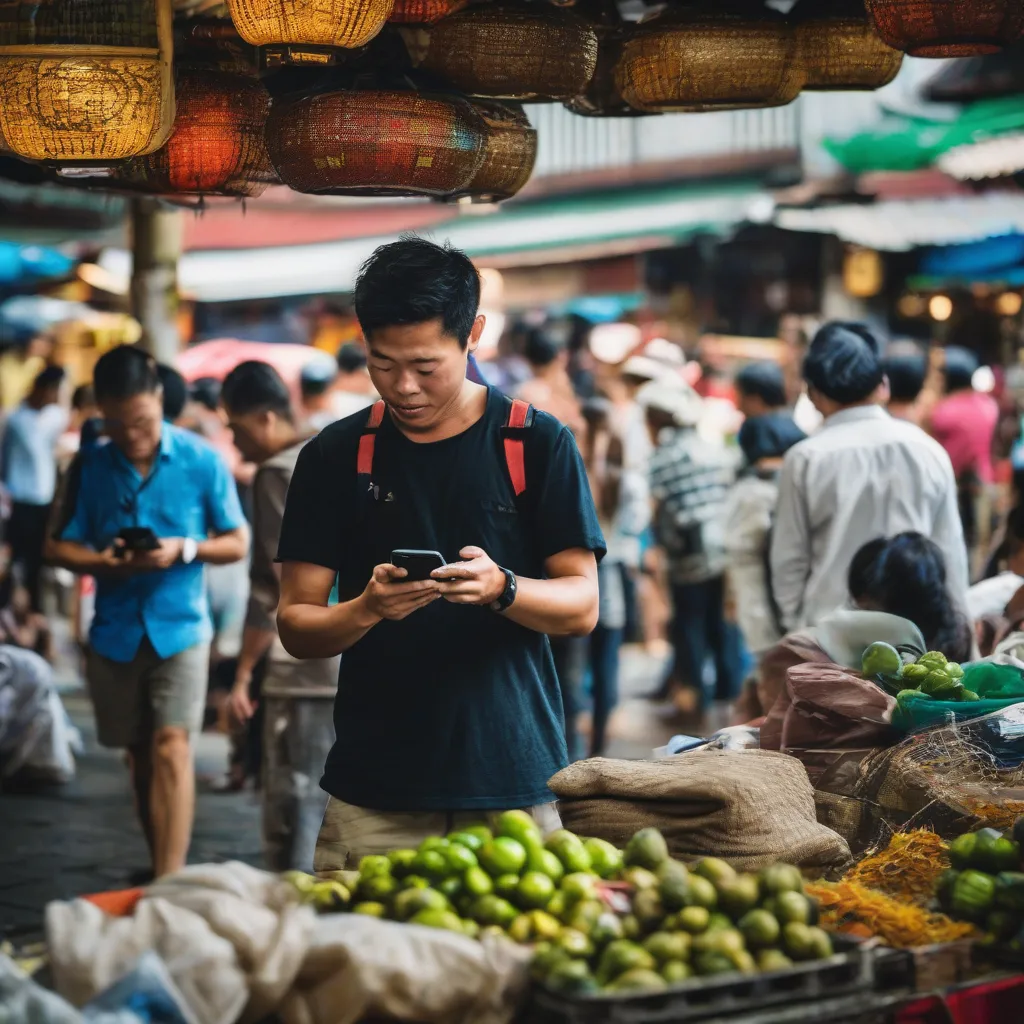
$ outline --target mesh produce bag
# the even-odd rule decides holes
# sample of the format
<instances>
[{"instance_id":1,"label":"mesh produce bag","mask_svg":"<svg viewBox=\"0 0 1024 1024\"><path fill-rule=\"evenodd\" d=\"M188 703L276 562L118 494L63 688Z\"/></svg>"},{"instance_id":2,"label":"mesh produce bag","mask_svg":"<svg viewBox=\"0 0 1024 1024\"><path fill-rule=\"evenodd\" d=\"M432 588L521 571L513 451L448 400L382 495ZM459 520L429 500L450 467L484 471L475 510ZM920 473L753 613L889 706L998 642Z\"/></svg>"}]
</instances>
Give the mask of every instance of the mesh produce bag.
<instances>
[{"instance_id":1,"label":"mesh produce bag","mask_svg":"<svg viewBox=\"0 0 1024 1024\"><path fill-rule=\"evenodd\" d=\"M597 758L574 763L549 779L549 786L559 799L559 811L566 828L583 835L603 838L622 847L637 830L653 825L662 831L674 857L689 858L710 855L724 858L740 868L753 869L782 859L808 868L839 869L851 859L846 841L816 820L812 786L800 761L772 751L696 751L653 762Z\"/></svg>"},{"instance_id":2,"label":"mesh produce bag","mask_svg":"<svg viewBox=\"0 0 1024 1024\"><path fill-rule=\"evenodd\" d=\"M960 722L993 714L1024 700L1024 673L1014 666L980 662L966 667L963 679L964 687L978 694L981 700L969 702L938 700L922 694L901 698L892 717L892 725L905 733L942 726L955 721Z\"/></svg>"}]
</instances>

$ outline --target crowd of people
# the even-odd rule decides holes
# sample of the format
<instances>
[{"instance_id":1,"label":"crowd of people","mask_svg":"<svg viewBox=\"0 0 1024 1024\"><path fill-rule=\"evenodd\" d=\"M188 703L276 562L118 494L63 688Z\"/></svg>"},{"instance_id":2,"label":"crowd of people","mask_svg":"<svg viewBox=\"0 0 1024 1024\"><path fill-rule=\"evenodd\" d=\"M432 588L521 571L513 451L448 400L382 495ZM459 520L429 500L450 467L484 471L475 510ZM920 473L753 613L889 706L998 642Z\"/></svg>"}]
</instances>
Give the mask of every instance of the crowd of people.
<instances>
[{"instance_id":1,"label":"crowd of people","mask_svg":"<svg viewBox=\"0 0 1024 1024\"><path fill-rule=\"evenodd\" d=\"M982 387L972 353L886 343L863 323L827 323L801 349L802 393L794 391L792 368L769 361L704 368L677 345L625 323L568 330L558 322L513 325L492 358L476 360L483 329L477 271L462 253L414 238L378 249L360 274L354 304L366 344L344 344L335 360L314 360L290 383L267 362L244 361L221 380L186 381L133 346L116 347L98 359L92 381L66 401L64 371L44 362L7 412L0 454L5 530L0 642L54 659L43 584L47 563L96 580L93 618L81 638L100 744L126 750L139 818L158 876L185 864L195 797L191 736L211 720L233 736L228 789L259 782L267 866L331 869L490 811L524 807L548 827L558 820L545 781L569 760L605 753L614 734L624 643L671 652L649 695L696 729L713 704L730 705L735 722L770 723L789 666L832 660L876 640L942 651L955 660L1024 648L1024 505L1016 508L997 444L1005 409Z\"/></svg>"}]
</instances>

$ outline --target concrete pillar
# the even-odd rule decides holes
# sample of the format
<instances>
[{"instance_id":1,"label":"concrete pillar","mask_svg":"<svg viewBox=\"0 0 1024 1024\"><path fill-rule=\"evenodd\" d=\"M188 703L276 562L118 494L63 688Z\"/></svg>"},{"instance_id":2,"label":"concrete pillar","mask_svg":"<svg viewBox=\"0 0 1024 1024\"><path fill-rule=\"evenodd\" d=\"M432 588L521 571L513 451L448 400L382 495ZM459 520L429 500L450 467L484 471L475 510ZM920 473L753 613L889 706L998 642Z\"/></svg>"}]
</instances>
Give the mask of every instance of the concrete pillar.
<instances>
[{"instance_id":1,"label":"concrete pillar","mask_svg":"<svg viewBox=\"0 0 1024 1024\"><path fill-rule=\"evenodd\" d=\"M183 229L182 211L167 209L151 198L133 199L131 212L133 265L130 293L132 312L142 326L141 345L159 361L172 364L181 348L176 317L178 304L177 277L177 263L181 253Z\"/></svg>"}]
</instances>

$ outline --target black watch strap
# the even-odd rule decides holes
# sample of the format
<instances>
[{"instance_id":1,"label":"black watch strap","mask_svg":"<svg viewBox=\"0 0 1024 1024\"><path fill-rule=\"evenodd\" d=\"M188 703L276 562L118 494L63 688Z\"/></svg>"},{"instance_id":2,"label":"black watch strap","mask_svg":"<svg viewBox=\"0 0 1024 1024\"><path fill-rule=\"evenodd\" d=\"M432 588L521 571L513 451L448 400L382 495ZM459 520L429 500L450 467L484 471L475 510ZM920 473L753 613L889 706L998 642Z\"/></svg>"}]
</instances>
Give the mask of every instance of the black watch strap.
<instances>
[{"instance_id":1,"label":"black watch strap","mask_svg":"<svg viewBox=\"0 0 1024 1024\"><path fill-rule=\"evenodd\" d=\"M517 580L515 574L510 570L499 566L504 575L506 580L505 587L503 591L496 601L491 604L491 609L496 612L505 612L514 602L517 595Z\"/></svg>"}]
</instances>

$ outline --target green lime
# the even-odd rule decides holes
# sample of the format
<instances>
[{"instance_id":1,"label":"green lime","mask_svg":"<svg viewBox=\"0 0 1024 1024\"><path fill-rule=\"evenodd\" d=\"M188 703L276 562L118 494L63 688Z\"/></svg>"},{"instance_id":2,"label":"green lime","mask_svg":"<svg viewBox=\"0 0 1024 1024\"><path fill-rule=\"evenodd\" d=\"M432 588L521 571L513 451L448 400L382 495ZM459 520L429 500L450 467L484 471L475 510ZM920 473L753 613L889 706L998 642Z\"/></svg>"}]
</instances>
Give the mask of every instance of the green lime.
<instances>
[{"instance_id":1,"label":"green lime","mask_svg":"<svg viewBox=\"0 0 1024 1024\"><path fill-rule=\"evenodd\" d=\"M931 669L926 665L922 665L915 663L904 665L904 667L901 679L909 686L916 686L927 677Z\"/></svg>"},{"instance_id":2,"label":"green lime","mask_svg":"<svg viewBox=\"0 0 1024 1024\"><path fill-rule=\"evenodd\" d=\"M614 994L623 993L658 991L665 989L667 984L664 978L659 974L649 970L637 969L628 971L622 974L613 982L607 986L607 992Z\"/></svg>"},{"instance_id":3,"label":"green lime","mask_svg":"<svg viewBox=\"0 0 1024 1024\"><path fill-rule=\"evenodd\" d=\"M412 866L417 855L417 851L413 849L397 849L388 853L388 860L390 861L392 874L397 878L401 879L407 875L412 871Z\"/></svg>"},{"instance_id":4,"label":"green lime","mask_svg":"<svg viewBox=\"0 0 1024 1024\"><path fill-rule=\"evenodd\" d=\"M438 880L449 874L448 863L444 852L437 848L429 848L418 852L412 866L415 873L428 878Z\"/></svg>"},{"instance_id":5,"label":"green lime","mask_svg":"<svg viewBox=\"0 0 1024 1024\"><path fill-rule=\"evenodd\" d=\"M438 886L438 890L442 893L454 904L464 891L464 884L463 880L457 876L452 876L441 881Z\"/></svg>"},{"instance_id":6,"label":"green lime","mask_svg":"<svg viewBox=\"0 0 1024 1024\"><path fill-rule=\"evenodd\" d=\"M385 906L378 902L362 902L355 905L352 909L352 913L381 918L385 917L386 910Z\"/></svg>"},{"instance_id":7,"label":"green lime","mask_svg":"<svg viewBox=\"0 0 1024 1024\"><path fill-rule=\"evenodd\" d=\"M480 841L481 846L489 842L494 838L491 829L485 825L480 823L476 823L461 827L458 831L462 833L467 833L477 837Z\"/></svg>"},{"instance_id":8,"label":"green lime","mask_svg":"<svg viewBox=\"0 0 1024 1024\"><path fill-rule=\"evenodd\" d=\"M526 944L532 941L533 937L533 925L529 915L524 913L515 918L508 927L507 934L510 939L519 944Z\"/></svg>"},{"instance_id":9,"label":"green lime","mask_svg":"<svg viewBox=\"0 0 1024 1024\"><path fill-rule=\"evenodd\" d=\"M599 958L596 976L600 984L606 985L627 971L635 969L654 970L656 966L653 956L640 946L630 940L616 940L607 945Z\"/></svg>"},{"instance_id":10,"label":"green lime","mask_svg":"<svg viewBox=\"0 0 1024 1024\"><path fill-rule=\"evenodd\" d=\"M399 890L399 882L389 874L387 875L378 875L362 878L358 887L357 894L362 902L378 902L385 903Z\"/></svg>"},{"instance_id":11,"label":"green lime","mask_svg":"<svg viewBox=\"0 0 1024 1024\"><path fill-rule=\"evenodd\" d=\"M448 910L440 910L426 909L420 911L410 919L410 923L454 932L465 935L465 930L461 919L455 914Z\"/></svg>"},{"instance_id":12,"label":"green lime","mask_svg":"<svg viewBox=\"0 0 1024 1024\"><path fill-rule=\"evenodd\" d=\"M655 932L644 940L643 947L656 961L660 967L671 960L685 961L689 959L691 943L690 935L683 933Z\"/></svg>"},{"instance_id":13,"label":"green lime","mask_svg":"<svg viewBox=\"0 0 1024 1024\"><path fill-rule=\"evenodd\" d=\"M598 838L590 838L584 843L584 847L591 860L592 870L603 879L611 879L622 870L624 861L623 854L613 844Z\"/></svg>"},{"instance_id":14,"label":"green lime","mask_svg":"<svg viewBox=\"0 0 1024 1024\"><path fill-rule=\"evenodd\" d=\"M704 906L690 906L682 909L676 916L679 927L684 931L694 935L700 934L707 930L710 922L710 911Z\"/></svg>"},{"instance_id":15,"label":"green lime","mask_svg":"<svg viewBox=\"0 0 1024 1024\"><path fill-rule=\"evenodd\" d=\"M590 931L591 938L597 948L602 948L610 942L616 940L623 939L625 935L622 919L612 912L607 911L602 913Z\"/></svg>"},{"instance_id":16,"label":"green lime","mask_svg":"<svg viewBox=\"0 0 1024 1024\"><path fill-rule=\"evenodd\" d=\"M382 875L391 875L391 862L387 856L377 855L368 855L361 858L358 869L361 877L366 878Z\"/></svg>"},{"instance_id":17,"label":"green lime","mask_svg":"<svg viewBox=\"0 0 1024 1024\"><path fill-rule=\"evenodd\" d=\"M692 976L692 971L689 965L679 960L671 960L662 965L660 973L662 977L669 985L678 984L689 980Z\"/></svg>"},{"instance_id":18,"label":"green lime","mask_svg":"<svg viewBox=\"0 0 1024 1024\"><path fill-rule=\"evenodd\" d=\"M471 919L464 919L462 922L463 932L468 938L475 939L480 938L481 928L477 923Z\"/></svg>"},{"instance_id":19,"label":"green lime","mask_svg":"<svg viewBox=\"0 0 1024 1024\"><path fill-rule=\"evenodd\" d=\"M793 961L778 949L767 949L759 952L756 959L758 969L764 973L788 969L793 966Z\"/></svg>"},{"instance_id":20,"label":"green lime","mask_svg":"<svg viewBox=\"0 0 1024 1024\"><path fill-rule=\"evenodd\" d=\"M454 831L447 836L450 843L456 843L469 849L476 853L484 843L484 840L476 834L463 831Z\"/></svg>"},{"instance_id":21,"label":"green lime","mask_svg":"<svg viewBox=\"0 0 1024 1024\"><path fill-rule=\"evenodd\" d=\"M519 914L516 908L510 902L492 894L479 897L474 903L470 914L480 925L497 925L506 929Z\"/></svg>"},{"instance_id":22,"label":"green lime","mask_svg":"<svg viewBox=\"0 0 1024 1024\"><path fill-rule=\"evenodd\" d=\"M785 891L803 891L803 880L800 870L793 865L778 863L762 869L759 876L762 889L766 894L775 895Z\"/></svg>"},{"instance_id":23,"label":"green lime","mask_svg":"<svg viewBox=\"0 0 1024 1024\"><path fill-rule=\"evenodd\" d=\"M555 943L573 958L586 958L594 955L594 947L590 939L584 933L572 928L563 927Z\"/></svg>"},{"instance_id":24,"label":"green lime","mask_svg":"<svg viewBox=\"0 0 1024 1024\"><path fill-rule=\"evenodd\" d=\"M691 874L689 881L689 889L687 900L689 906L703 907L713 911L717 907L718 895L714 884L703 876Z\"/></svg>"},{"instance_id":25,"label":"green lime","mask_svg":"<svg viewBox=\"0 0 1024 1024\"><path fill-rule=\"evenodd\" d=\"M621 876L623 881L632 886L637 890L659 887L659 877L654 873L643 868L637 867L626 867Z\"/></svg>"},{"instance_id":26,"label":"green lime","mask_svg":"<svg viewBox=\"0 0 1024 1024\"><path fill-rule=\"evenodd\" d=\"M550 851L541 847L531 847L528 851L526 867L527 871L544 873L557 884L564 877L565 869L558 857Z\"/></svg>"},{"instance_id":27,"label":"green lime","mask_svg":"<svg viewBox=\"0 0 1024 1024\"><path fill-rule=\"evenodd\" d=\"M517 890L517 902L519 906L529 909L540 909L546 907L556 891L554 883L548 875L534 871L525 873L521 878Z\"/></svg>"},{"instance_id":28,"label":"green lime","mask_svg":"<svg viewBox=\"0 0 1024 1024\"><path fill-rule=\"evenodd\" d=\"M781 893L774 898L773 905L775 915L780 925L791 923L809 924L812 918L813 907L810 900L803 893L789 891Z\"/></svg>"},{"instance_id":29,"label":"green lime","mask_svg":"<svg viewBox=\"0 0 1024 1024\"><path fill-rule=\"evenodd\" d=\"M419 888L421 889L430 887L430 881L425 877L418 875L407 875L400 881L400 889Z\"/></svg>"},{"instance_id":30,"label":"green lime","mask_svg":"<svg viewBox=\"0 0 1024 1024\"><path fill-rule=\"evenodd\" d=\"M568 926L589 934L607 910L606 906L601 900L592 899L579 901L570 907L564 919Z\"/></svg>"},{"instance_id":31,"label":"green lime","mask_svg":"<svg viewBox=\"0 0 1024 1024\"><path fill-rule=\"evenodd\" d=\"M807 924L799 922L788 922L782 930L782 942L785 953L795 961L814 959L816 955L816 941L812 930Z\"/></svg>"},{"instance_id":32,"label":"green lime","mask_svg":"<svg viewBox=\"0 0 1024 1024\"><path fill-rule=\"evenodd\" d=\"M490 894L494 889L494 884L488 874L478 866L473 866L466 871L462 879L465 891L477 897Z\"/></svg>"},{"instance_id":33,"label":"green lime","mask_svg":"<svg viewBox=\"0 0 1024 1024\"><path fill-rule=\"evenodd\" d=\"M529 912L533 935L538 939L545 940L552 940L558 937L561 932L562 926L558 920L543 910L534 910Z\"/></svg>"},{"instance_id":34,"label":"green lime","mask_svg":"<svg viewBox=\"0 0 1024 1024\"><path fill-rule=\"evenodd\" d=\"M422 910L451 910L448 899L440 891L432 889L408 889L399 893L394 897L393 906L394 919L401 921L406 921Z\"/></svg>"},{"instance_id":35,"label":"green lime","mask_svg":"<svg viewBox=\"0 0 1024 1024\"><path fill-rule=\"evenodd\" d=\"M496 878L504 874L517 874L522 871L526 861L527 853L523 845L515 839L501 836L482 846L478 854L478 858L481 865L492 877Z\"/></svg>"},{"instance_id":36,"label":"green lime","mask_svg":"<svg viewBox=\"0 0 1024 1024\"><path fill-rule=\"evenodd\" d=\"M557 891L549 902L546 909L548 913L557 918L562 919L565 915L568 909L568 903L565 895L562 891Z\"/></svg>"},{"instance_id":37,"label":"green lime","mask_svg":"<svg viewBox=\"0 0 1024 1024\"><path fill-rule=\"evenodd\" d=\"M781 930L777 919L765 909L753 909L743 916L738 923L739 930L742 934L749 949L760 949L773 946L777 943Z\"/></svg>"},{"instance_id":38,"label":"green lime","mask_svg":"<svg viewBox=\"0 0 1024 1024\"><path fill-rule=\"evenodd\" d=\"M652 871L656 870L669 856L667 844L661 832L655 828L645 828L637 832L630 840L626 848L624 858L627 864L642 867Z\"/></svg>"},{"instance_id":39,"label":"green lime","mask_svg":"<svg viewBox=\"0 0 1024 1024\"><path fill-rule=\"evenodd\" d=\"M502 813L498 818L496 825L497 836L514 839L526 847L533 845L540 845L542 839L540 830L535 821L527 812L520 810L510 810Z\"/></svg>"},{"instance_id":40,"label":"green lime","mask_svg":"<svg viewBox=\"0 0 1024 1024\"><path fill-rule=\"evenodd\" d=\"M750 874L742 874L717 886L719 907L733 919L737 920L758 905L761 896L759 883L756 877Z\"/></svg>"},{"instance_id":41,"label":"green lime","mask_svg":"<svg viewBox=\"0 0 1024 1024\"><path fill-rule=\"evenodd\" d=\"M597 898L597 876L580 872L576 872L565 876L561 883L560 890L564 895L567 903L571 904L580 900Z\"/></svg>"},{"instance_id":42,"label":"green lime","mask_svg":"<svg viewBox=\"0 0 1024 1024\"><path fill-rule=\"evenodd\" d=\"M442 851L450 871L456 874L460 874L473 867L477 866L478 862L476 855L468 848L459 844L453 843L446 850Z\"/></svg>"},{"instance_id":43,"label":"green lime","mask_svg":"<svg viewBox=\"0 0 1024 1024\"><path fill-rule=\"evenodd\" d=\"M565 829L560 829L548 836L544 841L545 848L553 853L558 857L567 873L582 872L587 872L591 870L591 858L579 837Z\"/></svg>"},{"instance_id":44,"label":"green lime","mask_svg":"<svg viewBox=\"0 0 1024 1024\"><path fill-rule=\"evenodd\" d=\"M597 986L585 960L564 959L554 964L545 977L545 983L554 990L569 995L582 995L596 992Z\"/></svg>"},{"instance_id":45,"label":"green lime","mask_svg":"<svg viewBox=\"0 0 1024 1024\"><path fill-rule=\"evenodd\" d=\"M519 874L502 874L493 880L493 890L495 894L504 899L511 901L515 899L518 892Z\"/></svg>"},{"instance_id":46,"label":"green lime","mask_svg":"<svg viewBox=\"0 0 1024 1024\"><path fill-rule=\"evenodd\" d=\"M869 677L880 675L890 678L897 678L902 674L903 664L900 654L893 646L883 642L875 642L865 649L862 655L862 672L864 676Z\"/></svg>"}]
</instances>

